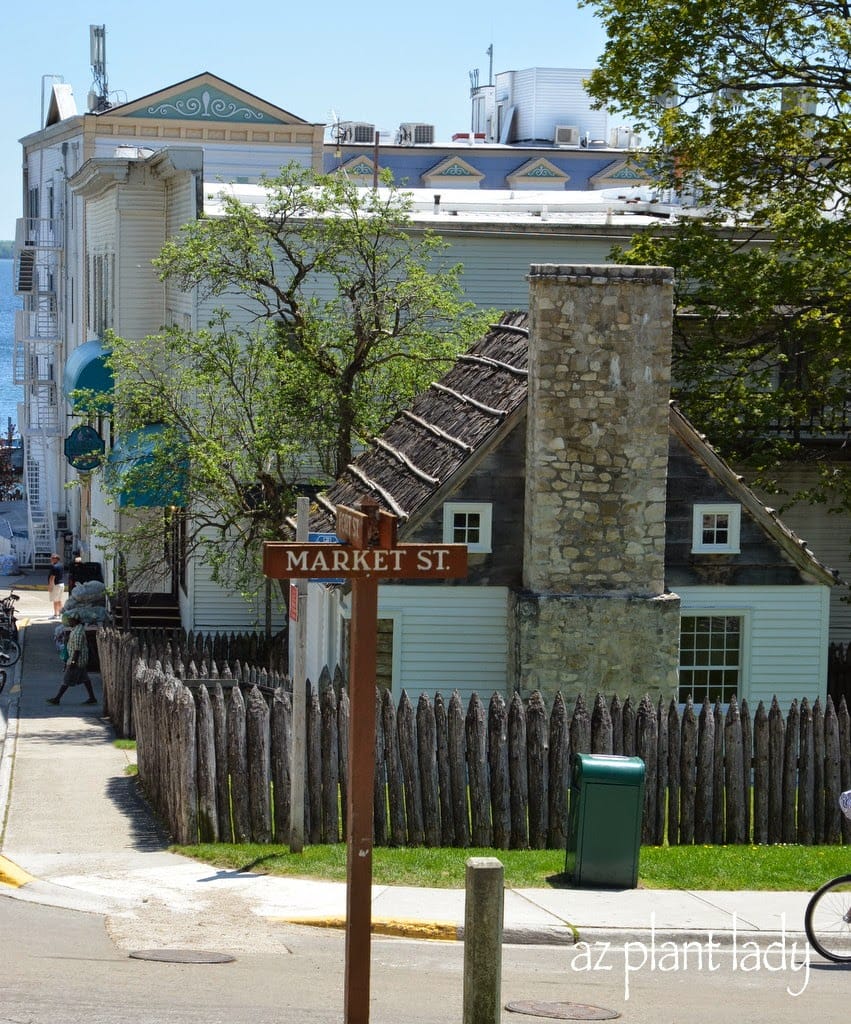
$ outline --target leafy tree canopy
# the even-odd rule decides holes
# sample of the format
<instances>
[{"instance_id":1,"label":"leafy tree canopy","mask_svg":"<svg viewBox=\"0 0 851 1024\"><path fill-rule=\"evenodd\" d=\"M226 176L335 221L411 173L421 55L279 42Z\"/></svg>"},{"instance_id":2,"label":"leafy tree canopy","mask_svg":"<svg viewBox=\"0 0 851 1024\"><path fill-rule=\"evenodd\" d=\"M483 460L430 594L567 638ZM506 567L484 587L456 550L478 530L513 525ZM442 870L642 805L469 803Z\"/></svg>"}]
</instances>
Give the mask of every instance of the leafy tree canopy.
<instances>
[{"instance_id":1,"label":"leafy tree canopy","mask_svg":"<svg viewBox=\"0 0 851 1024\"><path fill-rule=\"evenodd\" d=\"M697 203L678 223L637 239L619 258L674 266L676 273L680 333L675 355L676 394L684 408L731 458L749 458L768 470L776 460L801 455L800 438L841 433L851 374L851 223L848 207L851 178L851 22L846 3L755 0L674 4L665 0L590 0L609 34L605 52L588 85L596 99L623 112L647 141L660 184ZM847 474L827 459L826 473L833 483L841 483Z\"/></svg>"},{"instance_id":2,"label":"leafy tree canopy","mask_svg":"<svg viewBox=\"0 0 851 1024\"><path fill-rule=\"evenodd\" d=\"M412 228L409 196L386 180L380 189L366 189L292 165L265 182L267 200L257 208L224 193L221 215L194 221L165 246L156 264L164 280L184 291L194 289L213 314L201 330L175 325L141 341L113 337L111 361L115 377L114 418L117 435L158 423L151 460L142 470L192 498L187 549L202 549L219 582L247 587L257 573L260 543L279 538L301 485L330 480L351 461L353 451L373 437L399 409L446 368L447 362L481 334L489 318L461 300L459 267L446 263L443 242L432 233ZM162 551L162 524L144 511L129 538L143 564L150 565ZM129 481L112 477L115 493Z\"/></svg>"}]
</instances>

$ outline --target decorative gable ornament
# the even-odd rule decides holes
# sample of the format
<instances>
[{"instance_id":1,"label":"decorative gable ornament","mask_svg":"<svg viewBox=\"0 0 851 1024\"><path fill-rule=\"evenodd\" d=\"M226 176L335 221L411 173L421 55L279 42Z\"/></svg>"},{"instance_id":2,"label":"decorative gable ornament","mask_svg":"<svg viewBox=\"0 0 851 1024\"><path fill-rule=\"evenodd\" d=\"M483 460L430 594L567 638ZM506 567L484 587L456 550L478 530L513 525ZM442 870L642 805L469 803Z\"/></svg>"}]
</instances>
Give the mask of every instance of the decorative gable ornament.
<instances>
[{"instance_id":1,"label":"decorative gable ornament","mask_svg":"<svg viewBox=\"0 0 851 1024\"><path fill-rule=\"evenodd\" d=\"M458 157L451 156L444 159L422 175L422 180L425 187L430 188L450 185L454 188L480 188L485 175L466 161Z\"/></svg>"},{"instance_id":2,"label":"decorative gable ornament","mask_svg":"<svg viewBox=\"0 0 851 1024\"><path fill-rule=\"evenodd\" d=\"M335 173L342 175L359 185L372 185L376 173L375 160L365 156L359 155L340 165Z\"/></svg>"},{"instance_id":3,"label":"decorative gable ornament","mask_svg":"<svg viewBox=\"0 0 851 1024\"><path fill-rule=\"evenodd\" d=\"M541 190L564 190L570 179L570 175L546 158L537 158L525 162L505 177L509 187L513 189L522 188Z\"/></svg>"},{"instance_id":4,"label":"decorative gable ornament","mask_svg":"<svg viewBox=\"0 0 851 1024\"><path fill-rule=\"evenodd\" d=\"M268 113L210 85L205 85L184 92L139 109L134 116L145 118L193 120L228 121L271 124L283 124L281 120L273 117Z\"/></svg>"},{"instance_id":5,"label":"decorative gable ornament","mask_svg":"<svg viewBox=\"0 0 851 1024\"><path fill-rule=\"evenodd\" d=\"M618 159L589 178L589 187L595 189L626 184L633 185L651 185L654 180L651 174L638 162L634 158Z\"/></svg>"}]
</instances>

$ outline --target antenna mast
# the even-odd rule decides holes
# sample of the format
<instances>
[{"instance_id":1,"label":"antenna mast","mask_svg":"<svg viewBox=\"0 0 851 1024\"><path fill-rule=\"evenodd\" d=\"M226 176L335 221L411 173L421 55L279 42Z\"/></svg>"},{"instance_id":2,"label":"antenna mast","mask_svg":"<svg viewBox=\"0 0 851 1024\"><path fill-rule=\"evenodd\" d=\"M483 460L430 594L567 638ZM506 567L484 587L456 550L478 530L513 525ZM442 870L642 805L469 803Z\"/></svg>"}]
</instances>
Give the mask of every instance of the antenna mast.
<instances>
[{"instance_id":1,"label":"antenna mast","mask_svg":"<svg viewBox=\"0 0 851 1024\"><path fill-rule=\"evenodd\" d=\"M105 25L90 25L90 62L93 74L92 87L88 96L88 106L90 112L96 112L108 109L110 105L108 98L108 86L106 66L106 30Z\"/></svg>"}]
</instances>

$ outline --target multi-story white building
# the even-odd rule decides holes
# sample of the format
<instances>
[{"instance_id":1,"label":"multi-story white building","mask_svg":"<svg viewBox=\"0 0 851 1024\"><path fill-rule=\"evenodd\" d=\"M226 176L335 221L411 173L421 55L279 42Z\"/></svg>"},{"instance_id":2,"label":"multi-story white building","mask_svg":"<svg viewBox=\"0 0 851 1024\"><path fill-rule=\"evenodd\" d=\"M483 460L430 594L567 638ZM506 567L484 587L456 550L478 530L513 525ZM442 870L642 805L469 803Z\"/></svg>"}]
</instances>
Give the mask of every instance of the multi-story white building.
<instances>
[{"instance_id":1,"label":"multi-story white building","mask_svg":"<svg viewBox=\"0 0 851 1024\"><path fill-rule=\"evenodd\" d=\"M43 127L22 139L24 213L16 227L14 285L24 304L15 323L14 375L25 396L17 417L25 451L25 476L33 564L41 564L65 542L85 545L86 489L71 492L63 487L71 474L64 446L75 424L66 396L76 388L100 387L104 372L98 344L106 328L140 339L169 320L165 291L149 263L165 241L167 219L173 230L199 213L202 178L255 182L291 161L321 169L323 125L311 124L207 73L137 100L111 107L106 96L90 93L88 111L78 114L71 88L60 81L48 86ZM169 178L177 167L185 168L195 185L178 209L169 206ZM173 157L160 163L154 155L167 146Z\"/></svg>"},{"instance_id":2,"label":"multi-story white building","mask_svg":"<svg viewBox=\"0 0 851 1024\"><path fill-rule=\"evenodd\" d=\"M107 392L112 389L102 344L106 329L139 341L170 323L193 327L206 323L210 310L195 293L184 293L158 277L151 263L166 240L192 219L221 213L217 195L224 186L248 203L264 204L259 178L293 161L322 170L331 154L336 166L355 176L355 157L339 160L336 143L323 142L324 129L206 73L130 102L111 107L105 96L92 94L87 112L77 113L70 88L62 83L50 85L43 127L23 139L24 211L16 236L15 285L25 302L16 322L14 376L25 392L18 418L23 439L33 565L43 563L54 549L69 557L74 547L102 565L108 583L115 580L117 552L97 550L89 527L93 518L120 528L123 509L106 503L98 472L87 472L85 452L101 442L108 451L128 440L112 437L108 407L96 423L78 417L68 397L78 388ZM566 173L554 188L555 154L518 152L514 141L493 145L492 160L520 159L526 171L502 189L471 188L459 173L423 180L428 187L413 189L412 231L434 229L449 243L448 261L464 264L462 283L467 297L482 307L527 309L529 265L606 263L613 244L625 245L641 225L658 224L671 210L646 190L623 186L593 190L596 184L613 184L612 176L584 177L580 191L569 191ZM264 622L264 610L214 586L205 566L182 560L179 537L166 546L166 573L155 585L177 608L184 627L198 629L247 629ZM851 620L846 605L833 608L839 639ZM840 567L838 531L833 530L836 550L815 549L824 560ZM605 155L610 168L629 165L624 151ZM371 171L364 165L362 184L371 185ZM514 112L511 123L524 124L525 113ZM392 151L378 160L392 169ZM552 164L543 179L534 169Z\"/></svg>"}]
</instances>

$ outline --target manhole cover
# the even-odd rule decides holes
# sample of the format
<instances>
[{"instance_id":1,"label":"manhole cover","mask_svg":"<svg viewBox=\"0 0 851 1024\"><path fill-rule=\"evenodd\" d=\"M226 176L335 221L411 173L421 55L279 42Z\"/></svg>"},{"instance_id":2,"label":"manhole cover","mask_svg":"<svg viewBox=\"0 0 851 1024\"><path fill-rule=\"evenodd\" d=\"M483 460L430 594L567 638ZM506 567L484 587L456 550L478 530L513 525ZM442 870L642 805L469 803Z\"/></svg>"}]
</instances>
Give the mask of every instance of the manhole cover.
<instances>
[{"instance_id":1,"label":"manhole cover","mask_svg":"<svg viewBox=\"0 0 851 1024\"><path fill-rule=\"evenodd\" d=\"M149 949L129 952L129 957L143 960L173 963L196 964L213 964L234 962L235 957L229 954L205 951L181 949Z\"/></svg>"},{"instance_id":2,"label":"manhole cover","mask_svg":"<svg viewBox=\"0 0 851 1024\"><path fill-rule=\"evenodd\" d=\"M528 1015L565 1020L608 1020L620 1017L619 1012L608 1009L585 1004L569 1002L553 1002L524 1001L506 1004L505 1010Z\"/></svg>"}]
</instances>

